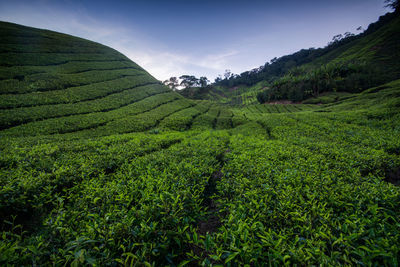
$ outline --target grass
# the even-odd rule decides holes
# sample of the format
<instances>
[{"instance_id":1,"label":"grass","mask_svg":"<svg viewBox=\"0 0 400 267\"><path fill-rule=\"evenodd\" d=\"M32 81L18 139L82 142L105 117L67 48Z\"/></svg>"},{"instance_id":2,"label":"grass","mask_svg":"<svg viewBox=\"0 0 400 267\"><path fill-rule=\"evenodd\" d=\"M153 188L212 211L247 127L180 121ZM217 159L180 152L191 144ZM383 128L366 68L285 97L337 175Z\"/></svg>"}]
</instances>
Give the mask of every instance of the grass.
<instances>
[{"instance_id":1,"label":"grass","mask_svg":"<svg viewBox=\"0 0 400 267\"><path fill-rule=\"evenodd\" d=\"M224 265L228 266L299 265L369 265L396 266L400 260L400 187L400 138L400 80L350 95L333 94L320 97L321 105L303 104L262 104L230 105L207 101L189 100L159 84L149 75L114 50L81 39L55 33L2 23L0 51L7 54L0 69L2 91L0 118L0 266L53 265L119 265L146 266ZM80 56L89 50L98 55L96 62L82 55L81 61L54 65L43 56L35 66L17 66L22 60L11 61L12 56L28 57L34 52ZM36 45L41 40L49 45L42 48ZM48 77L40 86L30 87L41 82L41 77Z\"/></svg>"}]
</instances>

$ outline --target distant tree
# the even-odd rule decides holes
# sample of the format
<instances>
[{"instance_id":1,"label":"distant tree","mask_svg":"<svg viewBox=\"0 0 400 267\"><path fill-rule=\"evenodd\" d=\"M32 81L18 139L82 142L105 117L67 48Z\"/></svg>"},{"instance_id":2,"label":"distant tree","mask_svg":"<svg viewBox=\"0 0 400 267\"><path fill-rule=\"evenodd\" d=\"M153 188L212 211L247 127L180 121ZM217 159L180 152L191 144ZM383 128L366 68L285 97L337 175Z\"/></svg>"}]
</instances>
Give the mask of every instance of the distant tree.
<instances>
[{"instance_id":1,"label":"distant tree","mask_svg":"<svg viewBox=\"0 0 400 267\"><path fill-rule=\"evenodd\" d=\"M195 76L191 75L183 75L179 77L181 80L181 81L180 85L186 87L184 88L195 87L199 85L199 81Z\"/></svg>"},{"instance_id":2,"label":"distant tree","mask_svg":"<svg viewBox=\"0 0 400 267\"><path fill-rule=\"evenodd\" d=\"M344 34L344 38L348 38L354 36L354 34L350 32L345 32Z\"/></svg>"},{"instance_id":3,"label":"distant tree","mask_svg":"<svg viewBox=\"0 0 400 267\"><path fill-rule=\"evenodd\" d=\"M259 72L259 68L254 68L250 70L249 73L251 74L255 74Z\"/></svg>"},{"instance_id":4,"label":"distant tree","mask_svg":"<svg viewBox=\"0 0 400 267\"><path fill-rule=\"evenodd\" d=\"M201 87L206 87L210 81L206 78L208 77L203 76L199 78L199 83Z\"/></svg>"},{"instance_id":5,"label":"distant tree","mask_svg":"<svg viewBox=\"0 0 400 267\"><path fill-rule=\"evenodd\" d=\"M222 78L220 74L219 76L215 78L214 83L216 83L216 84L221 82L222 80Z\"/></svg>"},{"instance_id":6,"label":"distant tree","mask_svg":"<svg viewBox=\"0 0 400 267\"><path fill-rule=\"evenodd\" d=\"M168 83L169 85L169 79L166 80L165 79L162 83L167 86L169 87Z\"/></svg>"},{"instance_id":7,"label":"distant tree","mask_svg":"<svg viewBox=\"0 0 400 267\"><path fill-rule=\"evenodd\" d=\"M229 69L228 69L226 69L224 75L224 76L227 81L230 77L231 79L232 73Z\"/></svg>"},{"instance_id":8,"label":"distant tree","mask_svg":"<svg viewBox=\"0 0 400 267\"><path fill-rule=\"evenodd\" d=\"M387 4L384 6L392 8L395 12L396 13L400 13L400 5L399 0L385 0L385 4Z\"/></svg>"},{"instance_id":9,"label":"distant tree","mask_svg":"<svg viewBox=\"0 0 400 267\"><path fill-rule=\"evenodd\" d=\"M169 87L170 89L175 90L179 86L179 82L177 77L170 77L169 79L164 81L163 84Z\"/></svg>"},{"instance_id":10,"label":"distant tree","mask_svg":"<svg viewBox=\"0 0 400 267\"><path fill-rule=\"evenodd\" d=\"M333 36L332 40L330 40L332 41L327 44L330 45L337 43L343 39L345 37L341 34L336 34L338 35Z\"/></svg>"}]
</instances>

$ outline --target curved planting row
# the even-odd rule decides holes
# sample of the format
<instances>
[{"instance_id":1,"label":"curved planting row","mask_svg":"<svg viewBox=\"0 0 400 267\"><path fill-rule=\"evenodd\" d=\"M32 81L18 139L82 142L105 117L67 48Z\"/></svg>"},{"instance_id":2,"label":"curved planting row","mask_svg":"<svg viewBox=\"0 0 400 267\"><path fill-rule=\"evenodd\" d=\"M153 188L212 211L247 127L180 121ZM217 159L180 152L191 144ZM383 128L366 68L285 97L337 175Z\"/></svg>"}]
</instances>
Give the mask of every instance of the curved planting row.
<instances>
[{"instance_id":1,"label":"curved planting row","mask_svg":"<svg viewBox=\"0 0 400 267\"><path fill-rule=\"evenodd\" d=\"M219 115L216 119L214 128L217 129L229 129L233 127L233 123L232 120L233 114L231 110L222 107L220 111Z\"/></svg>"},{"instance_id":2,"label":"curved planting row","mask_svg":"<svg viewBox=\"0 0 400 267\"><path fill-rule=\"evenodd\" d=\"M23 225L24 235L35 250L27 250L21 241L22 235L12 229L5 231L0 240L2 256L7 255L7 263L28 264L33 260L40 265L50 262L76 264L81 263L104 265L135 262L157 262L162 265L178 261L184 250L189 252L195 238L197 222L203 218L205 211L202 205L204 190L211 175L219 166L219 162L216 158L223 143L223 139L211 139L205 145L203 137L182 140L184 136L171 134L164 136L139 134L126 136L129 140L122 143L112 141L120 137L74 142L73 147L84 150L78 154L67 146L60 146L56 144L45 144L14 150L12 156L1 155L2 162L9 165L14 171L6 180L2 179L4 187L0 188L0 196L4 204L0 208L0 214L5 221ZM52 241L41 242L40 233L52 233ZM37 222L35 226L29 225L24 217ZM80 254L83 260L75 260L74 254ZM9 225L5 222L1 229L9 229ZM4 264L4 257L0 257L0 263ZM193 147L193 151L186 148Z\"/></svg>"},{"instance_id":3,"label":"curved planting row","mask_svg":"<svg viewBox=\"0 0 400 267\"><path fill-rule=\"evenodd\" d=\"M9 79L0 81L0 95L9 94L22 94L34 92L43 92L47 91L67 89L71 87L75 87L93 84L103 82L108 82L113 80L117 80L124 77L147 74L144 71L131 68L122 68L124 69L108 70L96 70L81 72L73 74L49 73L42 73L34 74L18 79Z\"/></svg>"},{"instance_id":4,"label":"curved planting row","mask_svg":"<svg viewBox=\"0 0 400 267\"><path fill-rule=\"evenodd\" d=\"M211 103L200 103L195 106L182 110L179 112L174 113L171 115L162 120L159 127L163 127L174 130L186 130L190 129L193 123L193 121L196 117L200 116L208 111L210 107Z\"/></svg>"},{"instance_id":5,"label":"curved planting row","mask_svg":"<svg viewBox=\"0 0 400 267\"><path fill-rule=\"evenodd\" d=\"M213 128L213 124L216 119L218 116L220 111L220 107L211 107L206 113L196 117L192 124L192 129L208 129Z\"/></svg>"},{"instance_id":6,"label":"curved planting row","mask_svg":"<svg viewBox=\"0 0 400 267\"><path fill-rule=\"evenodd\" d=\"M56 90L44 92L36 92L19 95L3 95L0 99L0 109L9 109L21 107L26 107L43 105L67 103L74 103L87 100L92 100L104 97L111 94L121 92L130 88L144 85L158 83L155 79L146 75L137 75L139 76L126 77L111 81L70 88L62 90Z\"/></svg>"},{"instance_id":7,"label":"curved planting row","mask_svg":"<svg viewBox=\"0 0 400 267\"><path fill-rule=\"evenodd\" d=\"M73 61L67 62L59 65L43 66L20 66L0 67L0 80L15 80L22 81L26 78L29 78L30 75L39 73L58 74L71 74L84 72L88 71L99 70L107 70L122 69L131 68L140 70L141 68L137 67L133 62L117 60L116 61L84 62L79 62L79 64Z\"/></svg>"},{"instance_id":8,"label":"curved planting row","mask_svg":"<svg viewBox=\"0 0 400 267\"><path fill-rule=\"evenodd\" d=\"M149 96L171 92L168 88L157 84L153 85L140 86L125 90L119 93L111 94L105 97L93 100L77 102L78 103L47 105L22 108L18 108L6 110L0 110L0 129L4 129L30 122L52 118L58 118L72 115L83 114L102 111L102 112L109 111L123 107L132 104Z\"/></svg>"},{"instance_id":9,"label":"curved planting row","mask_svg":"<svg viewBox=\"0 0 400 267\"><path fill-rule=\"evenodd\" d=\"M47 134L63 133L76 131L91 128L96 128L101 125L104 125L109 122L120 118L124 118L152 110L160 106L180 98L180 96L174 93L163 93L154 95L129 105L118 108L114 110L103 112L95 112L87 114L75 115L32 122L5 130L0 133L0 135L17 136L23 136ZM115 130L117 131L119 127L125 127L125 125L120 124Z\"/></svg>"}]
</instances>

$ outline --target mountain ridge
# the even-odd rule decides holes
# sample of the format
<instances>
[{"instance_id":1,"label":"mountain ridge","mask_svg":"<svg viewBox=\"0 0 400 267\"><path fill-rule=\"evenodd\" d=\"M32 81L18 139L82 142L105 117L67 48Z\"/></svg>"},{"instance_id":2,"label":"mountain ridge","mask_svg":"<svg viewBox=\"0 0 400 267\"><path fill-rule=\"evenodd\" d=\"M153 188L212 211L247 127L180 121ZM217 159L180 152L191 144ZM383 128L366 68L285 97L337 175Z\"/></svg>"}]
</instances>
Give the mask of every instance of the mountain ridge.
<instances>
[{"instance_id":1,"label":"mountain ridge","mask_svg":"<svg viewBox=\"0 0 400 267\"><path fill-rule=\"evenodd\" d=\"M219 80L207 88L189 88L179 91L183 96L195 99L208 99L226 103L237 104L255 103L257 94L259 102L271 102L283 100L301 101L318 95L307 94L307 86L311 91L312 84L297 89L297 95L288 95L288 89L282 87L291 77L297 78L285 87L295 88L298 82L306 83L310 81L312 77L300 77L309 75L322 76L322 74L314 73L329 68L340 72L342 68L354 68L353 73L361 77L344 77L337 75L336 79L347 79L351 82L361 84L362 90L400 78L399 64L400 58L400 21L398 13L388 13L380 17L378 21L371 23L365 31L357 35L348 34L341 39L336 39L324 48L317 48L303 49L292 54L276 58L257 69L244 72L239 75L231 75L223 80ZM320 92L329 91L347 91L339 85L333 85L335 81L331 80L326 88L321 88ZM377 81L371 81L362 75L379 76ZM354 88L360 85L352 84ZM318 80L324 80L320 76ZM335 90L335 86L340 88Z\"/></svg>"}]
</instances>

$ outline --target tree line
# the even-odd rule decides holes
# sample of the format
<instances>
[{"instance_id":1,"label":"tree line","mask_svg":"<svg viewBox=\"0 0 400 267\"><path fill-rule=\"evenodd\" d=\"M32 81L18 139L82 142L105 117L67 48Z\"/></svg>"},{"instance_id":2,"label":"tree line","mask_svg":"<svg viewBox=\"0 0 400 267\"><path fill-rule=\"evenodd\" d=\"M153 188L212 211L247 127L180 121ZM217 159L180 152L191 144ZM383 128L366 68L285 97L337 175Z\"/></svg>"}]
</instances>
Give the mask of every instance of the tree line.
<instances>
[{"instance_id":1,"label":"tree line","mask_svg":"<svg viewBox=\"0 0 400 267\"><path fill-rule=\"evenodd\" d=\"M176 77L171 77L163 82L163 84L167 86L171 89L176 91L179 87L187 89L187 88L196 87L207 87L207 86L210 82L207 77L203 76L199 78L194 77L196 76L190 75L183 75L178 78Z\"/></svg>"},{"instance_id":2,"label":"tree line","mask_svg":"<svg viewBox=\"0 0 400 267\"><path fill-rule=\"evenodd\" d=\"M303 67L295 68L283 77L273 82L271 86L257 95L257 100L261 103L283 100L290 100L296 102L304 100L311 97L316 97L325 92L344 92L357 93L369 88L376 86L383 83L388 79L379 67L375 67L365 62L338 62L324 65L318 68L307 70Z\"/></svg>"}]
</instances>

